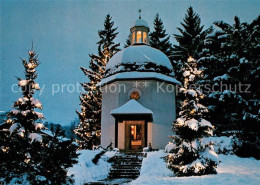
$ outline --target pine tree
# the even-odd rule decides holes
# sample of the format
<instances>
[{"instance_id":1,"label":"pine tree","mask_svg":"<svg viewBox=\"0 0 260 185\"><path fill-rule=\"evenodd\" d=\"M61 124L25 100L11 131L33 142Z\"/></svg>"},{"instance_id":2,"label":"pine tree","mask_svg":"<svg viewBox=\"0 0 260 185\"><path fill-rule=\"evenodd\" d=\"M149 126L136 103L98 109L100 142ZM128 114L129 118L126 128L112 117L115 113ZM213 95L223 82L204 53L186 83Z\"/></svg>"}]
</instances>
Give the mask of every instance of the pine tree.
<instances>
[{"instance_id":1,"label":"pine tree","mask_svg":"<svg viewBox=\"0 0 260 185\"><path fill-rule=\"evenodd\" d=\"M157 13L154 20L154 31L150 33L150 45L155 48L159 49L161 51L169 57L171 62L172 62L172 45L170 42L170 35L167 34L165 29L164 28L163 22L159 16L159 14Z\"/></svg>"},{"instance_id":2,"label":"pine tree","mask_svg":"<svg viewBox=\"0 0 260 185\"><path fill-rule=\"evenodd\" d=\"M14 104L13 109L8 114L8 118L3 126L1 124L0 137L0 167L0 178L4 179L4 182L14 184L26 184L29 182L32 184L58 184L70 182L73 182L72 178L67 176L67 168L72 166L76 162L75 160L77 156L76 151L76 145L70 141L65 143L64 141L56 142L54 137L48 135L43 132L45 128L41 120L44 118L42 113L35 111L35 109L42 109L42 105L41 102L33 97L36 91L40 90L39 84L35 81L37 77L36 69L39 64L36 53L32 50L29 50L29 60L22 60L25 70L25 79L17 78L23 93L23 97L19 98ZM53 147L53 143L55 143L55 147Z\"/></svg>"},{"instance_id":3,"label":"pine tree","mask_svg":"<svg viewBox=\"0 0 260 185\"><path fill-rule=\"evenodd\" d=\"M181 104L181 110L179 114L179 117L173 125L173 129L176 135L173 136L173 139L176 146L166 158L168 168L172 170L176 176L186 176L197 175L212 174L216 173L216 167L217 163L215 160L216 154L213 147L211 143L206 143L204 137L211 136L213 135L213 127L211 123L205 119L205 113L209 112L206 107L199 103L204 96L199 87L197 82L199 78L202 74L202 71L197 69L197 61L190 57L184 67L183 71L184 81L184 85L182 89L181 87L181 92L185 99Z\"/></svg>"},{"instance_id":4,"label":"pine tree","mask_svg":"<svg viewBox=\"0 0 260 185\"><path fill-rule=\"evenodd\" d=\"M204 40L207 34L208 34L213 30L210 28L205 30L203 25L202 27L201 22L201 20L198 14L194 12L192 7L189 7L185 16L185 17L181 23L181 24L183 28L176 28L179 30L180 34L174 34L175 39L178 43L178 45L174 45L173 50L173 57L175 61L176 65L176 75L178 80L183 81L183 77L181 73L181 70L189 57L191 55L194 59L198 60L200 52L201 52L204 47Z\"/></svg>"},{"instance_id":5,"label":"pine tree","mask_svg":"<svg viewBox=\"0 0 260 185\"><path fill-rule=\"evenodd\" d=\"M131 44L131 40L130 39L131 33L126 40L125 45L124 43L124 48L126 48L130 46Z\"/></svg>"},{"instance_id":6,"label":"pine tree","mask_svg":"<svg viewBox=\"0 0 260 185\"><path fill-rule=\"evenodd\" d=\"M80 124L78 126L74 131L78 138L79 148L82 149L91 149L95 145L100 145L101 125L101 106L102 94L100 90L97 85L101 80L105 72L105 67L109 60L113 55L119 51L119 45L114 42L115 39L118 34L119 33L115 31L118 29L114 27L114 22L112 21L112 17L108 14L105 19L104 25L104 29L99 31L98 32L100 39L98 43L98 55L91 54L90 57L91 59L90 64L88 69L81 67L81 69L88 78L90 82L81 83L85 90L85 93L82 93L80 97L81 112L77 111L80 120Z\"/></svg>"},{"instance_id":7,"label":"pine tree","mask_svg":"<svg viewBox=\"0 0 260 185\"><path fill-rule=\"evenodd\" d=\"M1 176L5 178L7 182L16 176L20 177L26 172L31 170L31 165L27 162L30 161L32 145L39 145L38 143L42 142L42 136L40 132L44 127L40 120L43 119L43 114L34 110L37 109L42 109L42 104L38 99L34 99L33 95L36 91L40 89L39 84L35 82L37 75L36 68L39 64L36 53L30 49L29 54L29 61L22 60L25 71L25 79L16 78L20 81L18 84L21 88L24 96L20 98L14 103L13 108L8 114L8 118L6 122L5 127L1 133L1 148L0 152L1 160L3 159L1 166Z\"/></svg>"},{"instance_id":8,"label":"pine tree","mask_svg":"<svg viewBox=\"0 0 260 185\"><path fill-rule=\"evenodd\" d=\"M258 112L259 108L259 90L258 86L259 82L259 53L259 46L260 34L259 30L260 24L259 17L250 24L246 23L241 23L239 17L234 17L234 24L230 25L222 21L215 22L214 25L219 29L206 39L206 49L202 52L202 56L199 60L200 65L205 69L205 79L204 83L210 84L210 86L215 86L215 92L208 92L209 99L206 102L211 108L212 115L210 119L215 121L218 129L220 133L227 130L242 130L242 140L248 140L243 143L251 143L249 148L241 150L245 155L255 156L255 150L259 144L257 135L260 133ZM244 92L249 84L250 86L249 92Z\"/></svg>"},{"instance_id":9,"label":"pine tree","mask_svg":"<svg viewBox=\"0 0 260 185\"><path fill-rule=\"evenodd\" d=\"M68 168L72 167L77 162L77 158L79 154L76 153L78 146L74 144L74 140L66 138L65 132L59 124L56 128L51 131L52 134L46 138L43 142L47 147L42 148L41 152L38 152L38 156L34 157L36 158L35 163L39 163L42 165L38 167L38 177L42 177L40 182L43 184L73 184L74 180L73 181L73 176L67 176ZM32 179L31 182L35 183L39 181L38 179Z\"/></svg>"}]
</instances>

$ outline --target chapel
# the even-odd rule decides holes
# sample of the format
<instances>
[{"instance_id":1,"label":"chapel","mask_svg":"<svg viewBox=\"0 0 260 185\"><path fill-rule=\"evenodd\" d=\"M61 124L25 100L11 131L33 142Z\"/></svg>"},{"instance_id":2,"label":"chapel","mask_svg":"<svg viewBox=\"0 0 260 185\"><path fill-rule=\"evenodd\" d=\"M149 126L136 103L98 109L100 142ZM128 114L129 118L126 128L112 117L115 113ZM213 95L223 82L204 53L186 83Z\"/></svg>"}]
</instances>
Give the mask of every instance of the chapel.
<instances>
[{"instance_id":1,"label":"chapel","mask_svg":"<svg viewBox=\"0 0 260 185\"><path fill-rule=\"evenodd\" d=\"M180 84L175 78L171 62L164 53L159 50L149 46L149 27L146 21L140 17L134 23L130 29L130 35L131 45L115 54L109 61L106 67L105 75L99 85L101 87L102 95L101 136L101 146L106 147L112 141L113 147L118 148L122 151L141 151L145 147L150 146L154 149L163 149L170 140L169 136L172 136L172 125L176 118L176 84Z\"/></svg>"}]
</instances>

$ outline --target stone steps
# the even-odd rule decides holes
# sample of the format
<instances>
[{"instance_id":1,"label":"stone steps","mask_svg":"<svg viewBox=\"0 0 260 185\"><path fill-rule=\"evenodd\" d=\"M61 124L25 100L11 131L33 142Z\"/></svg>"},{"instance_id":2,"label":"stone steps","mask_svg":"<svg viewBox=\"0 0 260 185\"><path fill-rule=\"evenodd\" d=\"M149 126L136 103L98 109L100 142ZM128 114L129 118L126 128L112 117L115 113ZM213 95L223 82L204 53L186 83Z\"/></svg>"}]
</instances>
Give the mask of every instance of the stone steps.
<instances>
[{"instance_id":1,"label":"stone steps","mask_svg":"<svg viewBox=\"0 0 260 185\"><path fill-rule=\"evenodd\" d=\"M129 153L125 154L123 153L119 153L112 159L113 165L112 163L112 167L110 170L109 177L107 178L111 179L122 178L136 179L140 174L141 164L142 166L143 154L141 153Z\"/></svg>"}]
</instances>

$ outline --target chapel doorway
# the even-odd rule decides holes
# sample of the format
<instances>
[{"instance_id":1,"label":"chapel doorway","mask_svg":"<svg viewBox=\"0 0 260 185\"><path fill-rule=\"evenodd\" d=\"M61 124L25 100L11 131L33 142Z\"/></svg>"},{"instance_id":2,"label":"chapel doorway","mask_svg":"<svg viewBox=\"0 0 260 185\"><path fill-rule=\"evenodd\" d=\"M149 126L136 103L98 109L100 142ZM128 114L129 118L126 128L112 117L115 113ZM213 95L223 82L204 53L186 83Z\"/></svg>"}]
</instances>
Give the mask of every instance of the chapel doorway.
<instances>
[{"instance_id":1,"label":"chapel doorway","mask_svg":"<svg viewBox=\"0 0 260 185\"><path fill-rule=\"evenodd\" d=\"M143 120L139 120L137 121L126 121L125 123L126 128L125 129L126 133L125 134L126 138L125 139L125 149L129 151L142 151L142 150L145 146L146 141L145 140L145 121Z\"/></svg>"}]
</instances>

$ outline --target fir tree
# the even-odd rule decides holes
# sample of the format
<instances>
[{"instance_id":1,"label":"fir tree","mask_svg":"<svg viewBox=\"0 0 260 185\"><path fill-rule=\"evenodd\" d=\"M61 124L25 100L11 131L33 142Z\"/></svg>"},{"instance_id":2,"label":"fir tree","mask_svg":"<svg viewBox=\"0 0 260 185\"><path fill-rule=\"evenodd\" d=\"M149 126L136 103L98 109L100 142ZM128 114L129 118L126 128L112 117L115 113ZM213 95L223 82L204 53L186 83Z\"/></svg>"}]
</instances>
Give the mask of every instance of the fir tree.
<instances>
[{"instance_id":1,"label":"fir tree","mask_svg":"<svg viewBox=\"0 0 260 185\"><path fill-rule=\"evenodd\" d=\"M80 149L91 149L95 145L100 145L101 125L101 106L102 94L100 90L97 86L104 74L106 65L112 56L119 51L119 44L115 43L114 41L119 32L116 32L117 28L114 27L114 23L111 16L107 15L105 19L104 25L104 29L99 31L98 32L100 39L98 43L98 55L92 54L90 55L91 61L88 69L81 67L81 69L86 76L88 77L89 81L81 84L85 88L85 93L82 93L80 97L81 112L77 111L80 120L80 124L78 126L74 131L79 139L78 141Z\"/></svg>"},{"instance_id":2,"label":"fir tree","mask_svg":"<svg viewBox=\"0 0 260 185\"><path fill-rule=\"evenodd\" d=\"M259 123L259 117L258 113L259 107L259 89L256 84L259 84L259 46L260 34L259 30L260 24L259 17L250 24L246 23L241 23L239 17L234 17L234 24L230 25L222 21L215 22L214 25L219 29L206 39L206 49L202 52L202 56L199 60L200 65L205 69L205 79L204 83L210 84L211 86L215 85L215 91L218 86L217 92L212 92L208 92L209 97L206 102L211 108L211 120L215 121L219 132L230 130L242 130L240 138L247 147L239 151L245 154L242 155L257 156L255 149L260 145L259 142L258 136L260 132ZM246 88L250 86L250 89Z\"/></svg>"},{"instance_id":3,"label":"fir tree","mask_svg":"<svg viewBox=\"0 0 260 185\"><path fill-rule=\"evenodd\" d=\"M38 177L42 177L41 182L43 184L73 184L74 180L73 181L73 176L67 176L68 168L73 166L73 164L77 163L77 159L78 155L76 152L78 146L74 144L73 140L66 138L65 132L60 125L52 130L52 134L46 138L43 142L48 147L44 147L38 154L35 158L36 158L35 162L42 165L37 168L39 168L38 173ZM38 179L34 180L36 183Z\"/></svg>"},{"instance_id":4,"label":"fir tree","mask_svg":"<svg viewBox=\"0 0 260 185\"><path fill-rule=\"evenodd\" d=\"M42 109L42 104L38 99L34 99L33 95L36 91L40 89L39 84L35 82L37 75L36 69L39 64L36 53L30 49L29 54L29 61L22 60L25 71L25 79L17 78L19 82L18 84L21 88L23 93L23 97L19 98L14 104L13 108L8 114L8 118L6 122L5 127L1 133L1 148L0 153L2 162L1 163L1 176L5 178L7 182L16 176L19 177L23 176L27 171L31 171L31 165L29 162L31 157L32 145L37 146L42 140L42 136L40 132L44 127L40 120L43 119L43 114L34 110L37 109Z\"/></svg>"},{"instance_id":5,"label":"fir tree","mask_svg":"<svg viewBox=\"0 0 260 185\"><path fill-rule=\"evenodd\" d=\"M126 48L130 46L131 44L131 39L130 41L131 34L130 34L127 39L125 43L124 48Z\"/></svg>"},{"instance_id":6,"label":"fir tree","mask_svg":"<svg viewBox=\"0 0 260 185\"><path fill-rule=\"evenodd\" d=\"M42 109L42 105L41 102L33 97L34 93L40 89L39 84L35 81L37 77L36 69L39 64L36 53L32 50L29 50L29 60L22 60L25 70L25 79L18 78L20 87L21 87L24 96L20 98L14 103L13 109L8 114L8 118L3 126L1 124L0 137L0 157L1 161L0 166L0 178L4 179L4 182L14 184L26 184L29 182L32 184L54 184L71 183L73 182L72 178L67 176L67 168L72 166L76 162L75 160L77 156L76 151L76 145L73 144L72 141L68 142L60 141L58 144L53 136L48 135L43 132L45 128L41 121L43 118L43 114L34 109Z\"/></svg>"},{"instance_id":7,"label":"fir tree","mask_svg":"<svg viewBox=\"0 0 260 185\"><path fill-rule=\"evenodd\" d=\"M215 160L216 154L213 147L211 143L206 143L204 137L211 136L213 135L213 127L211 123L205 119L205 114L208 111L206 107L200 104L200 100L204 98L204 95L199 88L196 87L198 78L202 75L202 71L197 69L197 61L190 57L185 65L183 72L184 80L184 85L182 89L181 87L181 92L185 99L181 104L181 110L178 116L180 116L174 124L173 129L176 135L172 137L176 146L166 158L168 168L172 170L177 176L186 176L197 175L212 174L216 173L216 167L217 163Z\"/></svg>"},{"instance_id":8,"label":"fir tree","mask_svg":"<svg viewBox=\"0 0 260 185\"><path fill-rule=\"evenodd\" d=\"M199 56L199 54L202 50L204 47L204 40L207 34L211 32L213 30L210 28L205 30L203 25L202 27L201 22L201 20L198 14L194 12L192 7L189 7L185 16L185 17L181 23L181 24L183 28L176 28L179 30L180 34L174 34L175 39L178 43L178 45L174 45L173 50L173 57L175 61L176 65L176 75L178 80L183 81L183 77L181 73L181 70L189 57L190 56L191 56L197 60L198 60Z\"/></svg>"},{"instance_id":9,"label":"fir tree","mask_svg":"<svg viewBox=\"0 0 260 185\"><path fill-rule=\"evenodd\" d=\"M157 13L154 20L154 31L150 33L150 45L155 48L159 49L161 51L169 57L172 63L172 45L170 42L170 36L166 33L166 29L164 29L164 27L163 22L159 16L159 14Z\"/></svg>"}]
</instances>

